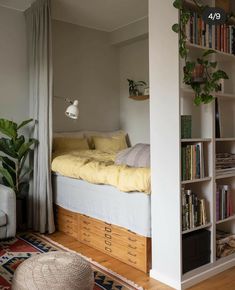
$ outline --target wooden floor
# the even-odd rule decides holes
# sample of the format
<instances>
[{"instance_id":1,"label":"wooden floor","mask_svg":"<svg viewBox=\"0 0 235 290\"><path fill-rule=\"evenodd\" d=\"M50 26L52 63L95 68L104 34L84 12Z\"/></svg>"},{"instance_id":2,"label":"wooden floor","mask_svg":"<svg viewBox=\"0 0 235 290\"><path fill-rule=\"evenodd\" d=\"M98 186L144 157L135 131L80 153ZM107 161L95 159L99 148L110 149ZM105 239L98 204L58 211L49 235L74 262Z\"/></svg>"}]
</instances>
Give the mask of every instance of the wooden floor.
<instances>
[{"instance_id":1,"label":"wooden floor","mask_svg":"<svg viewBox=\"0 0 235 290\"><path fill-rule=\"evenodd\" d=\"M173 289L153 279L149 278L146 274L127 265L101 252L83 244L68 236L59 232L47 236L53 240L72 250L74 250L86 256L91 258L95 261L108 268L133 281L147 290L168 290ZM189 289L194 290L234 290L235 288L235 267L234 267L195 286Z\"/></svg>"}]
</instances>

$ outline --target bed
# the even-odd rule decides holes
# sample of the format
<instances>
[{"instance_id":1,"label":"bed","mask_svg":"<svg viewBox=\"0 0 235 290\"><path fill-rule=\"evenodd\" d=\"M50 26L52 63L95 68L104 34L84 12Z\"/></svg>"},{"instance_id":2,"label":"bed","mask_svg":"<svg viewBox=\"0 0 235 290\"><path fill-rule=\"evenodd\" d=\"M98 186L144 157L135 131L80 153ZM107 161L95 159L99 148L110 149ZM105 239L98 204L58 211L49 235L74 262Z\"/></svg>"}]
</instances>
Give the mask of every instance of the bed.
<instances>
[{"instance_id":1,"label":"bed","mask_svg":"<svg viewBox=\"0 0 235 290\"><path fill-rule=\"evenodd\" d=\"M151 257L151 227L150 196L149 192L150 182L150 177L149 170L143 168L139 170L131 168L127 166L118 166L114 165L115 154L100 152L97 153L96 150L82 150L76 151L71 151L55 154L52 164L53 176L53 189L57 228L61 231L88 245L104 252L130 265L147 273L150 269Z\"/></svg>"}]
</instances>

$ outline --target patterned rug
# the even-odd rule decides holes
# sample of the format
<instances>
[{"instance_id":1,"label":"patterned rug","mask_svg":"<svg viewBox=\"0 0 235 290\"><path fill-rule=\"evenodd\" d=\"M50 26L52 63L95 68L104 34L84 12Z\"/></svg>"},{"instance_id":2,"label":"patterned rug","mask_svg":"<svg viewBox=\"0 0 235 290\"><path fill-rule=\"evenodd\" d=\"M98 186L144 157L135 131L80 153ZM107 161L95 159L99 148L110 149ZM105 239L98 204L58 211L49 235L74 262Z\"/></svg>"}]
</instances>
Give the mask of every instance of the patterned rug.
<instances>
[{"instance_id":1,"label":"patterned rug","mask_svg":"<svg viewBox=\"0 0 235 290\"><path fill-rule=\"evenodd\" d=\"M69 250L58 244L46 237L38 234L26 233L18 234L16 238L5 241L0 241L0 290L6 290L11 289L11 283L14 273L14 272L18 265L30 257L38 254L47 252L60 250L64 251ZM107 269L99 264L95 262L90 259L83 256L83 257L90 262L94 273L95 281L94 290L129 290L127 289L136 290L140 290L144 288L139 287L132 282L127 280L119 275Z\"/></svg>"}]
</instances>

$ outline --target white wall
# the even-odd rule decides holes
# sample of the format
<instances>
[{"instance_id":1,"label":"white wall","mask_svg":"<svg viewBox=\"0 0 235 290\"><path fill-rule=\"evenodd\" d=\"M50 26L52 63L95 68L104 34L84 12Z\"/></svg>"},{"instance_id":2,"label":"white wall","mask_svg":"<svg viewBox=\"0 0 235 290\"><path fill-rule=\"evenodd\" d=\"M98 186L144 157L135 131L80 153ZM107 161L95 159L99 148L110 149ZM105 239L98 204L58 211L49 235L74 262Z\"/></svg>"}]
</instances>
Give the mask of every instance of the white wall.
<instances>
[{"instance_id":1,"label":"white wall","mask_svg":"<svg viewBox=\"0 0 235 290\"><path fill-rule=\"evenodd\" d=\"M148 45L148 39L144 39L146 40L137 41L127 45L120 47L120 124L121 128L127 132L130 138L131 144L133 145L137 143L150 143L150 138L149 136L150 132L149 113L149 100L140 101L136 101L129 98L128 85L127 78L133 79L137 81L139 80L143 80L148 82L149 74L149 69L148 62L149 64Z\"/></svg>"},{"instance_id":2,"label":"white wall","mask_svg":"<svg viewBox=\"0 0 235 290\"><path fill-rule=\"evenodd\" d=\"M7 118L18 122L28 118L29 112L28 82L27 52L26 29L24 14L18 11L6 8L0 6L0 118Z\"/></svg>"},{"instance_id":3,"label":"white wall","mask_svg":"<svg viewBox=\"0 0 235 290\"><path fill-rule=\"evenodd\" d=\"M53 40L54 74L54 95L59 96L75 98L79 99L80 115L78 121L73 121L64 116L66 105L62 100L54 99L54 131L95 130L115 130L119 128L119 75L118 48L110 45L110 41L108 33L71 24L59 21L53 21Z\"/></svg>"},{"instance_id":4,"label":"white wall","mask_svg":"<svg viewBox=\"0 0 235 290\"><path fill-rule=\"evenodd\" d=\"M172 0L159 1L153 0L149 0L149 36L150 84L150 108L151 154L151 187L152 191L151 198L152 244L152 269L150 273L152 277L177 289L181 289L181 226L180 203L180 126L179 97L179 67L178 44L178 35L171 30L172 23L178 23L178 11L172 6Z\"/></svg>"}]
</instances>

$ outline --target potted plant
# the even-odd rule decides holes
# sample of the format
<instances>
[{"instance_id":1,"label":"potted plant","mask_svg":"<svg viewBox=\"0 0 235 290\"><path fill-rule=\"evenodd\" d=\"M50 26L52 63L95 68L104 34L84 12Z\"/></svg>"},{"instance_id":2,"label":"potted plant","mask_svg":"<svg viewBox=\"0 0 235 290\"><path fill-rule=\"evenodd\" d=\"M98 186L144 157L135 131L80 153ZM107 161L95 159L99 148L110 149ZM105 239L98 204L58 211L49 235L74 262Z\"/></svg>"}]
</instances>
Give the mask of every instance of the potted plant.
<instances>
[{"instance_id":1,"label":"potted plant","mask_svg":"<svg viewBox=\"0 0 235 290\"><path fill-rule=\"evenodd\" d=\"M25 206L24 202L29 188L29 178L32 171L31 167L26 167L26 161L28 156L30 152L34 150L34 146L39 142L35 139L28 139L27 141L24 135L19 134L19 131L28 124L34 120L32 119L26 120L19 124L9 120L5 119L0 119L0 131L5 137L0 137L0 152L3 153L0 157L1 166L0 167L0 174L2 177L2 183L7 186L13 189L15 192L17 200L17 210L18 226L22 218L22 213L27 211L22 206Z\"/></svg>"},{"instance_id":2,"label":"potted plant","mask_svg":"<svg viewBox=\"0 0 235 290\"><path fill-rule=\"evenodd\" d=\"M127 79L127 80L129 84L129 92L130 96L137 96L141 94L139 87L147 86L147 83L143 81L137 81L137 82L133 80L129 79Z\"/></svg>"}]
</instances>

